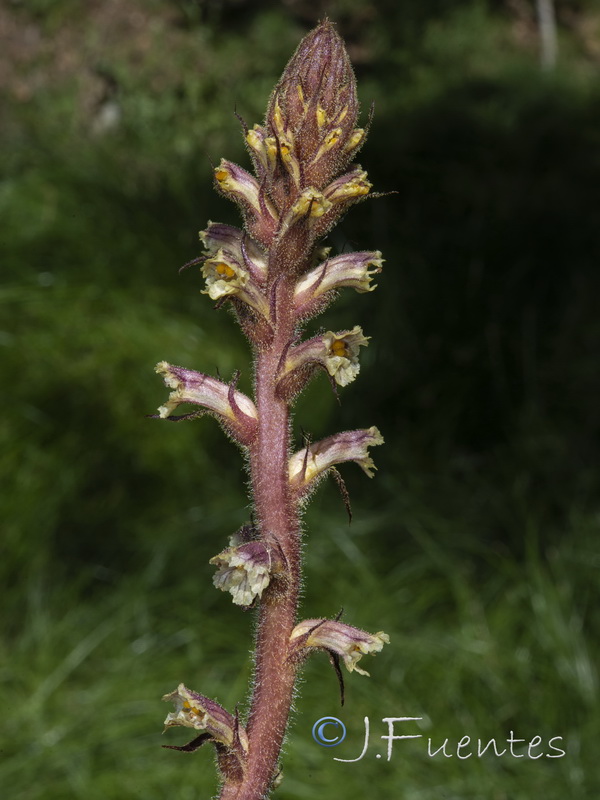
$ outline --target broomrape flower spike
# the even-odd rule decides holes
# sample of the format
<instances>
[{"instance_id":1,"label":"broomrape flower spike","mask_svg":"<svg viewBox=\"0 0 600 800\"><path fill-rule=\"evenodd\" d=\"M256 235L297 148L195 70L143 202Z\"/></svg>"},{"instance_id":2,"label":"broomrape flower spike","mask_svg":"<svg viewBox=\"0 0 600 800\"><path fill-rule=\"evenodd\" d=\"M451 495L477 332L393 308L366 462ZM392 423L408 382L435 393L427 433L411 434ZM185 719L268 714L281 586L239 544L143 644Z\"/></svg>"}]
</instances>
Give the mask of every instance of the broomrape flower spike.
<instances>
[{"instance_id":1,"label":"broomrape flower spike","mask_svg":"<svg viewBox=\"0 0 600 800\"><path fill-rule=\"evenodd\" d=\"M370 478L375 468L368 449L384 441L376 427L336 433L316 443L308 443L290 458L292 403L318 369L326 371L332 383L347 387L359 374L359 351L369 343L360 326L302 339L306 321L322 312L342 287L364 293L374 290L373 276L381 271L383 260L379 250L334 255L319 241L351 206L372 190L365 171L351 161L366 139L365 127L360 127L356 83L346 50L332 23L325 20L303 39L272 93L264 122L243 129L255 175L223 158L214 172L215 188L238 205L243 219L241 228L211 221L199 235L205 252L189 264L201 263L205 294L219 306L230 304L253 352L254 397L248 397L236 388L237 376L228 384L209 375L162 361L155 367L171 392L156 416L162 419L189 419L208 412L246 452L254 523L245 527L213 558L215 587L231 594L234 605L257 608L253 687L245 724L214 701L190 690L183 684L164 698L176 705L165 721L166 728L185 725L199 734L188 745L165 747L190 753L209 741L215 746L222 780L220 800L263 800L280 779L279 758L302 661L314 648L327 651L341 680L340 662L350 671L365 672L356 665L363 655L377 653L389 639L384 632L372 634L326 618L297 622L302 571L300 511L315 485L339 464L353 460ZM172 416L181 404L193 404L200 410L180 417Z\"/></svg>"}]
</instances>

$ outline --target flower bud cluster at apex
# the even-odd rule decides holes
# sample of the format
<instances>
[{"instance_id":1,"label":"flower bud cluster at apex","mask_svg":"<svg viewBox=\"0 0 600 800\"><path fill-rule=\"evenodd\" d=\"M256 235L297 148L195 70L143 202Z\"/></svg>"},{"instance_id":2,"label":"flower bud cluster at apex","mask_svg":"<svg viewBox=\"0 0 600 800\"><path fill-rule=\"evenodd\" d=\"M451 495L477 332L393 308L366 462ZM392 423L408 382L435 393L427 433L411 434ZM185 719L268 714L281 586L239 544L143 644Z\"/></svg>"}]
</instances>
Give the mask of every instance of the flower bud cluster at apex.
<instances>
[{"instance_id":1,"label":"flower bud cluster at apex","mask_svg":"<svg viewBox=\"0 0 600 800\"><path fill-rule=\"evenodd\" d=\"M270 99L264 124L245 129L245 137L256 175L223 158L214 172L216 186L221 193L238 204L250 237L261 246L270 249L269 270L271 277L284 272L295 273L301 270L317 239L326 233L354 202L369 194L371 185L364 170L351 162L366 138L365 130L357 126L359 107L354 74L343 42L329 21L325 20L305 38L287 66Z\"/></svg>"}]
</instances>

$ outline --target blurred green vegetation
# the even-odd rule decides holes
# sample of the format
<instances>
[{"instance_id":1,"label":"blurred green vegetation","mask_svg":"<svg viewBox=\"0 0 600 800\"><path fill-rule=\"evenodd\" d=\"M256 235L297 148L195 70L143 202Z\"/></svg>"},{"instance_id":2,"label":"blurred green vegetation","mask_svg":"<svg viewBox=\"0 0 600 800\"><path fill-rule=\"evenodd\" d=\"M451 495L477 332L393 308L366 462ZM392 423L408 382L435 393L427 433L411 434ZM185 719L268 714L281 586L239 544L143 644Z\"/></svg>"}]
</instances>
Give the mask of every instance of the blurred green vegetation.
<instances>
[{"instance_id":1,"label":"blurred green vegetation","mask_svg":"<svg viewBox=\"0 0 600 800\"><path fill-rule=\"evenodd\" d=\"M325 12L338 22L356 64L363 106L376 102L371 136L360 158L377 190L396 193L358 206L330 237L333 248L382 249L387 260L376 293L344 296L315 325L335 329L361 323L371 339L361 375L337 403L320 378L299 402L294 430L323 434L377 423L387 440L374 454L380 472L372 482L347 468L355 519L349 527L334 486L322 488L306 516L305 616L334 615L343 605L347 622L390 633L392 644L369 665L371 679L348 675L344 710L339 708L335 677L321 656L308 663L285 753L281 798L380 797L517 800L598 797L598 535L600 222L596 193L600 178L600 13L595 2L556 1L560 56L555 71L541 71L534 5L516 2L247 2L15 0L0 10L3 39L0 138L0 354L7 396L0 431L3 602L0 671L3 712L0 790L10 800L207 798L217 785L208 748L192 756L160 750L163 709L158 700L180 681L232 708L246 697L253 621L212 588L209 560L249 515L246 477L237 452L209 419L174 426L147 418L167 395L152 367L162 359L226 377L242 368L242 388L252 387L247 349L229 314L212 310L195 268L177 275L178 267L198 254L197 231L210 219L236 223L235 211L212 192L211 167L222 156L247 163L234 110L249 122L260 121L270 89L301 36ZM396 742L392 761L378 760L386 716L423 716L420 731L437 749L444 740L517 738L563 738L564 759L430 758L423 740ZM314 720L331 714L346 721L349 741L334 751L316 746L310 733ZM361 751L365 714L371 721L371 749L361 762L340 764Z\"/></svg>"}]
</instances>

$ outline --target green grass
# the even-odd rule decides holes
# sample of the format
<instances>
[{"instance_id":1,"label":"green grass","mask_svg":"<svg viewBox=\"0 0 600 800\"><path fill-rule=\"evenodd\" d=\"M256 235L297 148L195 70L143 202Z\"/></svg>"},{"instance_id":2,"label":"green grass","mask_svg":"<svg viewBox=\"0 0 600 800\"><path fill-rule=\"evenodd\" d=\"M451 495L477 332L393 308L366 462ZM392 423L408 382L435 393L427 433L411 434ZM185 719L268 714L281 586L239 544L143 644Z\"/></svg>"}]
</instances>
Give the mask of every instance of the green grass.
<instances>
[{"instance_id":1,"label":"green grass","mask_svg":"<svg viewBox=\"0 0 600 800\"><path fill-rule=\"evenodd\" d=\"M589 619L598 603L595 565L580 550L584 532L576 530L543 561L533 544L524 562L482 551L490 563L484 572L471 571L435 529L441 520L403 520L413 537L396 548L394 561L376 573L368 559L368 537L388 521L363 519L350 529L324 511L313 514L307 540L306 614L331 613L343 604L347 622L390 633L392 643L366 665L372 676L346 675L346 706L340 709L335 677L324 656L315 656L306 667L284 756L285 779L277 795L284 798L364 796L422 798L585 798L594 796L593 744L597 736L598 646L588 638ZM173 584L159 578L151 562L134 578L96 590L87 600L70 586L31 583L18 614L21 624L3 640L1 697L4 717L0 782L15 800L66 798L174 798L209 797L216 786L209 747L189 756L160 749L160 743L187 741L186 731L159 733L166 710L159 698L181 681L233 708L246 693L253 614L234 609L225 594L214 595L207 562L191 563L173 551L167 559L177 561L179 580ZM465 736L505 745L511 730L518 739L542 738L538 752L552 753L547 741L560 735L564 758L531 760L489 755L465 759L427 756L427 737L435 750L448 738L447 753ZM345 721L348 739L336 749L319 747L310 733L316 719L332 715ZM395 742L391 761L386 761L383 717L421 716L422 722L398 724L395 732L421 734L424 739ZM332 757L356 758L362 749L365 714L371 722L370 748L362 761L350 764L335 762ZM577 588L572 582L573 566L577 566Z\"/></svg>"},{"instance_id":2,"label":"green grass","mask_svg":"<svg viewBox=\"0 0 600 800\"><path fill-rule=\"evenodd\" d=\"M348 526L339 500L329 488L318 496L306 519L305 616L334 615L343 605L347 622L391 634L391 645L366 665L372 676L346 675L346 706L340 709L336 679L324 656L316 655L306 666L283 761L285 778L277 796L285 798L364 796L471 798L594 797L593 743L598 735L598 641L592 636L598 605L597 519L576 518L557 544L542 553L539 527L531 517L524 535L524 557L481 543L463 520L442 517L415 494L404 502L403 514L388 509L377 513L355 503L355 522ZM233 708L247 695L253 613L243 613L212 588L208 557L221 548L231 515L207 510L199 533L170 521L170 537L143 556L131 575L97 574L94 578L58 580L50 569L31 570L18 595L5 598L1 683L4 717L0 782L14 798L210 797L216 788L210 749L188 756L159 749L161 743L187 741L185 730L159 735L166 710L159 698L181 681ZM447 753L466 735L485 742L494 737L500 749L512 730L517 738L541 737L546 749L549 739L559 735L567 755L560 759L520 760L509 756L460 759L427 756L426 739L431 736L434 750L448 738ZM314 721L329 714L341 718L348 728L348 740L335 750L319 747L310 736ZM385 760L383 717L422 717L405 733L421 733L424 739L395 743L391 762ZM342 765L332 757L355 758L362 749L364 715L371 721L371 746L361 762ZM397 484L394 474L379 476L390 490Z\"/></svg>"}]
</instances>

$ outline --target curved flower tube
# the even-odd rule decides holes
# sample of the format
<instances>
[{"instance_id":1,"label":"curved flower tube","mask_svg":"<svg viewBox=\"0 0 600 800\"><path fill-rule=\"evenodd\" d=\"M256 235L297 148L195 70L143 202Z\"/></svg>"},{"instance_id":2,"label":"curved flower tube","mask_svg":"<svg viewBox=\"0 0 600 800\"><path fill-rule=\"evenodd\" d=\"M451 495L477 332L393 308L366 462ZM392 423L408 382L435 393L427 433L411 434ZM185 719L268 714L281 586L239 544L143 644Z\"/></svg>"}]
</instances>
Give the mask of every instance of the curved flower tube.
<instances>
[{"instance_id":1,"label":"curved flower tube","mask_svg":"<svg viewBox=\"0 0 600 800\"><path fill-rule=\"evenodd\" d=\"M235 384L228 385L219 380L198 372L181 367L172 365L162 361L157 364L155 371L163 376L166 385L173 390L170 394L167 402L158 409L158 416L163 419L169 418L174 410L181 404L189 403L197 405L216 416L240 444L249 445L257 430L258 413L254 404L247 396L235 389Z\"/></svg>"},{"instance_id":2,"label":"curved flower tube","mask_svg":"<svg viewBox=\"0 0 600 800\"><path fill-rule=\"evenodd\" d=\"M373 477L373 472L376 468L368 452L369 447L382 444L384 440L377 428L373 426L372 428L339 433L303 448L292 456L289 463L289 478L291 486L301 495L313 486L316 480L323 476L328 470L337 464L353 461L363 470L368 477Z\"/></svg>"},{"instance_id":3,"label":"curved flower tube","mask_svg":"<svg viewBox=\"0 0 600 800\"><path fill-rule=\"evenodd\" d=\"M294 645L297 653L317 648L322 649L342 659L349 672L355 671L362 675L369 676L369 673L357 666L358 661L366 654L374 654L381 651L384 644L389 644L390 640L388 635L381 631L375 634L371 634L359 629L334 620L320 619L309 619L298 624L294 629L289 641Z\"/></svg>"}]
</instances>

